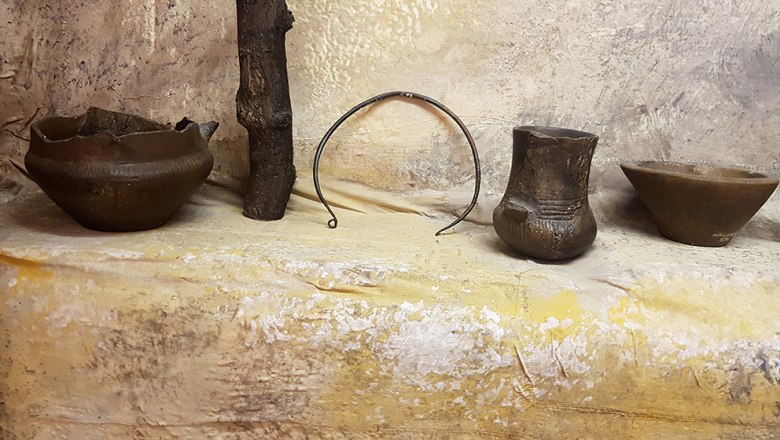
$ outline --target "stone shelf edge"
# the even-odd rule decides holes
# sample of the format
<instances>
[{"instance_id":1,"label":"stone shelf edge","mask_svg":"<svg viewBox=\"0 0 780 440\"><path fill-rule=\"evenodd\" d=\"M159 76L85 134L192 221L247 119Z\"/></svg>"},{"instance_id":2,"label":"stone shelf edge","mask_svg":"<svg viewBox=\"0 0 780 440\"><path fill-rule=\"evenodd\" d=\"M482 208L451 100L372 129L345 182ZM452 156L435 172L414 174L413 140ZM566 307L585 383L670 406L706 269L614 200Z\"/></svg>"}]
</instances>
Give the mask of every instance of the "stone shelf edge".
<instances>
[{"instance_id":1,"label":"stone shelf edge","mask_svg":"<svg viewBox=\"0 0 780 440\"><path fill-rule=\"evenodd\" d=\"M780 246L776 234L780 204L776 196L727 248L695 248L661 239L622 193L597 193L590 197L601 228L593 249L580 259L555 265L519 258L499 242L491 226L469 223L439 238L432 235L445 220L396 194L380 194L353 184L336 183L328 189L341 220L339 229L329 230L311 189L300 178L283 222L258 222L242 217L240 196L207 186L168 224L156 230L127 234L104 234L80 228L40 193L5 205L0 214L0 340L5 342L0 364L0 432L23 438L132 438L136 434L166 438L233 435L237 438L309 437L314 438L428 438L432 436L516 438L711 438L722 435L769 438L780 429Z\"/></svg>"}]
</instances>

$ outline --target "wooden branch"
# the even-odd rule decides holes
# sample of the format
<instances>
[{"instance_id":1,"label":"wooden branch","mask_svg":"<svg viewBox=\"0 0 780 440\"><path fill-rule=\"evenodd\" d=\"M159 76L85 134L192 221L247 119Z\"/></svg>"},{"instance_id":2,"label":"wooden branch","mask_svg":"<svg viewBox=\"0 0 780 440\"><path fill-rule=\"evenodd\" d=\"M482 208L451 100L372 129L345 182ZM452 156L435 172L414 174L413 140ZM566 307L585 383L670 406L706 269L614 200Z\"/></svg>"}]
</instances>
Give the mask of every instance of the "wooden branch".
<instances>
[{"instance_id":1,"label":"wooden branch","mask_svg":"<svg viewBox=\"0 0 780 440\"><path fill-rule=\"evenodd\" d=\"M286 64L285 35L292 26L294 19L284 0L237 0L238 41L240 70L240 85L236 98L238 122L247 129L249 137L250 176L244 203L244 214L253 219L274 220L282 218L295 180L295 167L293 161L292 116Z\"/></svg>"}]
</instances>

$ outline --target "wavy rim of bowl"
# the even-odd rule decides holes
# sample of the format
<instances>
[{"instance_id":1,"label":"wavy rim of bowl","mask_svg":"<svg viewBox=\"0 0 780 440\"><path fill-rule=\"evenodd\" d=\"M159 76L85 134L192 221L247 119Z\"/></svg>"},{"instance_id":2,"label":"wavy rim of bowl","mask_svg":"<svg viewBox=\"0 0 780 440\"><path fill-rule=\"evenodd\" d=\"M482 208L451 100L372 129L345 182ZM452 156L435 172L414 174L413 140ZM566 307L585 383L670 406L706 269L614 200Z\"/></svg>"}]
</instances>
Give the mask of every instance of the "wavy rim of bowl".
<instances>
[{"instance_id":1,"label":"wavy rim of bowl","mask_svg":"<svg viewBox=\"0 0 780 440\"><path fill-rule=\"evenodd\" d=\"M619 165L625 171L626 169L650 174L657 174L671 176L689 180L709 182L724 182L751 185L779 184L780 180L755 171L737 167L719 166L699 163L670 161L663 161L645 160L647 161L629 162L624 162ZM646 166L652 164L690 166L696 166L708 168L712 170L735 171L750 173L755 176L736 177L720 176L716 177L671 170L660 168L653 168Z\"/></svg>"},{"instance_id":2,"label":"wavy rim of bowl","mask_svg":"<svg viewBox=\"0 0 780 440\"><path fill-rule=\"evenodd\" d=\"M39 125L42 123L54 120L68 120L75 121L86 118L87 110L83 114L74 116L62 116L56 115L46 116L30 125L30 129L41 139L47 143L63 143L71 141L75 139L81 140L98 136L108 136L117 140L134 137L138 137L147 136L153 134L166 133L170 132L184 134L194 125L196 130L199 130L199 124L185 117L181 122L187 121L185 125L180 129L176 129L177 124L163 124L135 115L130 115L151 122L157 125L166 126L168 129L126 133L118 136L110 131L106 130L90 135L86 136L78 134L67 138L56 140L52 139L44 134Z\"/></svg>"}]
</instances>

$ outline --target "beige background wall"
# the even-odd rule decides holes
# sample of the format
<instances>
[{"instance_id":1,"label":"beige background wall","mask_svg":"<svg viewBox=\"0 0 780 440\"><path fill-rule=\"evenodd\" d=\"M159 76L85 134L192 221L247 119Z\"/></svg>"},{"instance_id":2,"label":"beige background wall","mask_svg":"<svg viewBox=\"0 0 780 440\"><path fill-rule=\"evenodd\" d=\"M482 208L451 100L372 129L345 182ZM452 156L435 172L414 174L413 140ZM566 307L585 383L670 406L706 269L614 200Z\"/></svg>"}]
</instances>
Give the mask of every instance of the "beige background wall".
<instances>
[{"instance_id":1,"label":"beige background wall","mask_svg":"<svg viewBox=\"0 0 780 440\"><path fill-rule=\"evenodd\" d=\"M737 2L722 0L604 0L540 1L390 0L289 0L297 22L287 36L298 176L308 176L314 149L325 130L348 108L371 95L395 89L407 89L435 97L459 114L475 136L484 166L484 195L502 194L511 155L510 129L515 124L548 124L591 131L602 136L595 158L594 185L619 182L598 178L623 159L658 158L742 164L778 174L780 153L780 0ZM48 113L75 114L92 105L138 113L160 120L176 120L186 114L197 120L215 119L223 123L211 145L217 159L212 179L239 188L247 173L245 130L235 122L234 96L238 85L234 3L227 0L200 2L184 0L125 0L113 2L1 0L0 81L0 183L3 201L31 188L9 164L23 159L28 122ZM472 170L466 144L458 130L435 112L405 101L378 105L343 126L329 145L322 165L324 175L336 175L387 188L470 186Z\"/></svg>"},{"instance_id":2,"label":"beige background wall","mask_svg":"<svg viewBox=\"0 0 780 440\"><path fill-rule=\"evenodd\" d=\"M591 253L569 264L544 265L509 254L489 227L461 227L445 237L432 236L445 222L420 216L414 206L379 215L339 211L344 227L327 231L325 211L299 196L285 221L260 224L238 215L239 196L206 188L169 226L135 234L101 234L79 228L37 193L24 202L0 206L0 376L0 431L38 438L303 438L524 437L557 438L772 438L778 424L780 322L778 206L772 202L727 248L692 248L664 240L613 201L629 192L593 196L600 231ZM326 128L354 103L389 89L411 89L437 98L461 115L476 137L485 168L481 213L486 222L508 174L512 125L544 123L599 133L593 188L628 187L615 164L623 159L660 158L739 163L780 174L780 0L585 0L579 1L289 0L297 20L289 35L289 64L299 174L308 177L313 150ZM233 0L0 1L0 202L35 189L10 164L22 160L29 122L47 113L75 114L91 104L173 121L184 115L223 123L211 145L217 160L212 180L238 189L247 175L245 130L235 122L234 95L239 84ZM468 150L458 131L436 113L405 101L379 105L342 127L325 153L323 176L345 176L381 188L467 188L472 184ZM441 194L392 194L341 184L359 207L398 199L430 206Z\"/></svg>"}]
</instances>

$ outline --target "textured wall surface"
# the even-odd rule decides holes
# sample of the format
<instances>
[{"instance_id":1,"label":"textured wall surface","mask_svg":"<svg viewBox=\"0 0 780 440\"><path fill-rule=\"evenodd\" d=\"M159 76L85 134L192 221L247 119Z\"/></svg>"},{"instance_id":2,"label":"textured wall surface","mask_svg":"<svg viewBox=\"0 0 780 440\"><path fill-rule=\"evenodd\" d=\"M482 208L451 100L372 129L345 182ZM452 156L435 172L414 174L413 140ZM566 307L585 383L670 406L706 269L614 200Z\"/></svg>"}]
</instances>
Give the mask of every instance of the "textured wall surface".
<instances>
[{"instance_id":1,"label":"textured wall surface","mask_svg":"<svg viewBox=\"0 0 780 440\"><path fill-rule=\"evenodd\" d=\"M616 160L657 158L744 164L776 173L780 162L780 1L662 0L657 2L604 0L536 1L395 0L358 2L343 0L289 0L297 22L288 35L290 81L295 121L296 162L301 176L308 174L313 150L325 130L347 109L368 96L393 89L407 89L430 95L454 109L473 132L485 164L485 194L502 193L509 165L511 127L516 124L546 124L593 131L602 137L595 159L594 183ZM0 83L1 169L5 200L19 190L20 177L8 160L21 161L29 121L50 112L74 114L91 104L134 112L162 120L178 120L184 113L198 120L216 119L223 123L212 144L217 160L213 179L237 187L247 174L245 130L235 122L234 94L238 86L234 5L232 1L130 0L99 2L3 0ZM418 186L442 188L459 183L468 186L472 171L467 145L455 127L436 113L410 102L390 102L368 110L343 126L327 148L322 165L327 177L338 175L375 186L396 189Z\"/></svg>"},{"instance_id":2,"label":"textured wall surface","mask_svg":"<svg viewBox=\"0 0 780 440\"><path fill-rule=\"evenodd\" d=\"M330 231L308 180L299 179L284 222L255 222L241 216L239 195L206 185L168 226L137 234L101 234L80 228L40 193L11 163L21 163L31 122L47 114L77 114L91 104L173 122L184 116L223 123L210 144L217 160L211 181L234 190L247 178L246 132L236 123L234 97L239 82L233 1L121 0L110 2L0 0L0 204L0 260L0 438L363 438L367 439L452 438L776 438L780 421L779 235L777 194L727 248L693 248L663 240L641 215L615 163L628 159L673 159L739 164L778 174L780 165L780 0L574 0L568 1L288 0L297 20L287 38L298 175L308 177L314 149L324 132L346 109L373 94L404 88L435 97L459 114L475 136L483 162L483 198L474 215L453 234L433 237L443 214L464 205L473 177L467 145L455 126L434 111L399 99L364 111L337 131L322 160L322 177L344 223ZM549 265L518 257L501 245L489 225L492 200L503 192L511 157L511 126L543 123L601 134L592 175L594 211L602 228L592 250L577 262ZM445 201L437 191L397 194L407 188L449 190Z\"/></svg>"}]
</instances>

